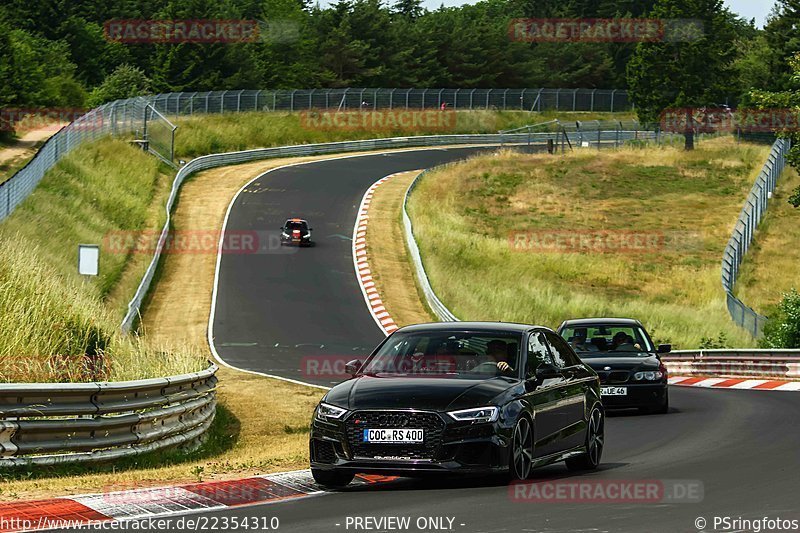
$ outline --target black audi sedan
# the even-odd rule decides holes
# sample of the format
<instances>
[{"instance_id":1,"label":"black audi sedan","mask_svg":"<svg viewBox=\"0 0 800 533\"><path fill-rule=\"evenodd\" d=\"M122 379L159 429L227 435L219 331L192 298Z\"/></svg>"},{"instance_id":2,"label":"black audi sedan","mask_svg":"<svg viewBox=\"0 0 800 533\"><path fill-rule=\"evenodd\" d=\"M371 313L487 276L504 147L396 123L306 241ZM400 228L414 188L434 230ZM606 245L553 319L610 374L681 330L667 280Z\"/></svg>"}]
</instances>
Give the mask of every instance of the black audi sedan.
<instances>
[{"instance_id":1,"label":"black audi sedan","mask_svg":"<svg viewBox=\"0 0 800 533\"><path fill-rule=\"evenodd\" d=\"M520 324L459 322L415 325L401 328L385 339L364 362L356 360L347 365L352 378L331 388L314 411L310 437L311 471L316 482L327 487L343 487L359 472L412 477L440 473L504 473L512 480L526 479L534 467L564 460L569 469L595 469L600 462L604 438L604 413L597 374L579 359L561 336L546 328Z\"/></svg>"},{"instance_id":2,"label":"black audi sedan","mask_svg":"<svg viewBox=\"0 0 800 533\"><path fill-rule=\"evenodd\" d=\"M580 358L597 372L601 381L601 392L604 405L609 408L638 408L641 412L662 414L669 412L668 373L658 355L671 352L671 345L663 344L656 347L640 321L632 319L616 318L569 319L559 326L558 332L567 341Z\"/></svg>"}]
</instances>

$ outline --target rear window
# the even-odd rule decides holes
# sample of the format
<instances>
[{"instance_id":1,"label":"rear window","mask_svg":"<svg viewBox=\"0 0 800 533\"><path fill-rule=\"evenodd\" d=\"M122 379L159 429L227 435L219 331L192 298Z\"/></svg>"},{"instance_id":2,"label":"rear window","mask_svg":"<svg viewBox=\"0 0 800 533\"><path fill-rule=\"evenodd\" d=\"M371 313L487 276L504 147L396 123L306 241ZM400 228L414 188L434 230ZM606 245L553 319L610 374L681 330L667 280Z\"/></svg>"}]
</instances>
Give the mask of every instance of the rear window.
<instances>
[{"instance_id":1,"label":"rear window","mask_svg":"<svg viewBox=\"0 0 800 533\"><path fill-rule=\"evenodd\" d=\"M295 222L291 221L286 223L286 229L289 231L297 230L304 231L306 230L307 226L305 223L301 222Z\"/></svg>"}]
</instances>

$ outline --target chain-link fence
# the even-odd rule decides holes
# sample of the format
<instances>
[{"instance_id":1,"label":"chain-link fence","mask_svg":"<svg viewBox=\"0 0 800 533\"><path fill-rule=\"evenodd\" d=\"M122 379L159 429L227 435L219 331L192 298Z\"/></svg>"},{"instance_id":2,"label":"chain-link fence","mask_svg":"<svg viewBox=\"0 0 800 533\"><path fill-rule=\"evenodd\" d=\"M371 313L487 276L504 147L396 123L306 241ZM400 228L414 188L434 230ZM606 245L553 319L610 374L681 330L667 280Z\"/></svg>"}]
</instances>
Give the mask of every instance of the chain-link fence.
<instances>
[{"instance_id":1,"label":"chain-link fence","mask_svg":"<svg viewBox=\"0 0 800 533\"><path fill-rule=\"evenodd\" d=\"M99 107L90 111L56 133L41 147L31 161L0 186L0 221L4 220L34 190L46 173L50 169L65 155L86 141L92 141L107 135L128 134L132 133L145 148L165 161L172 162L175 126L149 105L145 98L139 97L132 99L116 101ZM147 139L152 132L153 139Z\"/></svg>"},{"instance_id":2,"label":"chain-link fence","mask_svg":"<svg viewBox=\"0 0 800 533\"><path fill-rule=\"evenodd\" d=\"M627 92L620 90L570 89L386 89L346 88L342 89L279 90L248 90L161 94L115 101L96 108L76 120L52 137L26 166L0 186L0 222L4 219L34 190L45 174L60 158L85 141L91 141L106 135L132 134L143 147L174 167L174 140L176 127L165 117L210 113L257 111L300 111L310 109L366 110L383 109L440 109L443 105L450 109L486 109L536 111L578 111L619 112L632 110Z\"/></svg>"},{"instance_id":3,"label":"chain-link fence","mask_svg":"<svg viewBox=\"0 0 800 533\"><path fill-rule=\"evenodd\" d=\"M727 307L734 322L756 337L760 336L767 318L759 314L733 295L733 289L739 274L739 268L752 242L755 231L767 209L769 200L784 169L787 155L791 146L789 139L778 139L773 145L770 154L747 199L734 228L733 233L723 255L722 268L722 284L727 294Z\"/></svg>"},{"instance_id":4,"label":"chain-link fence","mask_svg":"<svg viewBox=\"0 0 800 533\"><path fill-rule=\"evenodd\" d=\"M242 90L163 94L147 98L155 108L166 115L179 116L207 113L252 111L299 111L313 109L363 110L386 109L439 109L444 105L449 109L478 109L536 111L626 112L634 109L625 90L573 89L433 89L347 88L340 89L282 90Z\"/></svg>"}]
</instances>

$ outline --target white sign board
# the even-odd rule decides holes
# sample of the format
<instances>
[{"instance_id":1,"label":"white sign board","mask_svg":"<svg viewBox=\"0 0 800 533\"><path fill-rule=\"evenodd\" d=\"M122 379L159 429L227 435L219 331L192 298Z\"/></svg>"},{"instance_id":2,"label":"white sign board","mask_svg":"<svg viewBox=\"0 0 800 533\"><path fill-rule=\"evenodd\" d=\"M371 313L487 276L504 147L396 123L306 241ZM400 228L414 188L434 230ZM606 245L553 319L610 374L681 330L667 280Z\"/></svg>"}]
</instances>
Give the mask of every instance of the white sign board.
<instances>
[{"instance_id":1,"label":"white sign board","mask_svg":"<svg viewBox=\"0 0 800 533\"><path fill-rule=\"evenodd\" d=\"M78 271L80 275L97 276L99 272L99 256L100 250L98 245L79 245L78 250Z\"/></svg>"}]
</instances>

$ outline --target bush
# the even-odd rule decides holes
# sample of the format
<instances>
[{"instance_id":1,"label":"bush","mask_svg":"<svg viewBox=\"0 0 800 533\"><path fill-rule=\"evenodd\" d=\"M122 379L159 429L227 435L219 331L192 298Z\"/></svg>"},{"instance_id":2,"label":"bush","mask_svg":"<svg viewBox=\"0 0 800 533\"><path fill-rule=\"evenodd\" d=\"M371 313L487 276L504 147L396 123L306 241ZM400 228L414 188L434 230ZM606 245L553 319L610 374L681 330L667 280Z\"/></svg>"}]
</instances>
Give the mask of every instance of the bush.
<instances>
[{"instance_id":1,"label":"bush","mask_svg":"<svg viewBox=\"0 0 800 533\"><path fill-rule=\"evenodd\" d=\"M91 92L87 102L89 107L94 108L107 102L134 97L150 93L150 81L142 69L125 64L118 67L104 79L102 83Z\"/></svg>"},{"instance_id":2,"label":"bush","mask_svg":"<svg viewBox=\"0 0 800 533\"><path fill-rule=\"evenodd\" d=\"M761 347L775 349L791 349L800 348L800 294L796 289L792 289L789 293L785 293L775 315L768 321L764 329L764 336L760 343Z\"/></svg>"}]
</instances>

